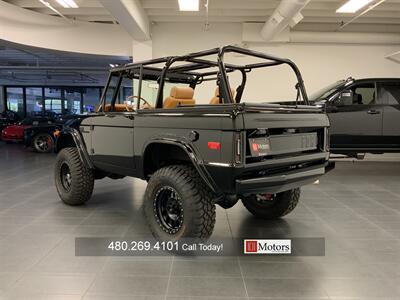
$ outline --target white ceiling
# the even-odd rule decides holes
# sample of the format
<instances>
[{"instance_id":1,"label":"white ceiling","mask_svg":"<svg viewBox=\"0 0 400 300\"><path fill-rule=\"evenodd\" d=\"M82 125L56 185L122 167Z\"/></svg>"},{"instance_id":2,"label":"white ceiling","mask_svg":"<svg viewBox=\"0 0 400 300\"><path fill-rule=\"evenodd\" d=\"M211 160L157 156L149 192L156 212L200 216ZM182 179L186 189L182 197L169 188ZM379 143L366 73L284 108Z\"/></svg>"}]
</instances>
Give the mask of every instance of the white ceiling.
<instances>
[{"instance_id":1,"label":"white ceiling","mask_svg":"<svg viewBox=\"0 0 400 300\"><path fill-rule=\"evenodd\" d=\"M209 22L265 22L279 4L279 0L209 0ZM352 18L355 14L338 14L334 11L346 0L312 0L302 12L304 19L293 30L322 31L337 31L341 22L346 22ZM343 31L374 32L400 32L400 0L386 0L385 2L347 26ZM179 12L177 0L141 0L142 5L149 18L153 22L206 22L206 12L203 4L200 12ZM67 17L92 22L116 22L107 10L96 0L74 0L80 5L78 9L64 9L54 0L46 0ZM42 13L54 15L55 13L41 4L38 0L5 0L7 2ZM205 0L200 0L204 4Z\"/></svg>"}]
</instances>

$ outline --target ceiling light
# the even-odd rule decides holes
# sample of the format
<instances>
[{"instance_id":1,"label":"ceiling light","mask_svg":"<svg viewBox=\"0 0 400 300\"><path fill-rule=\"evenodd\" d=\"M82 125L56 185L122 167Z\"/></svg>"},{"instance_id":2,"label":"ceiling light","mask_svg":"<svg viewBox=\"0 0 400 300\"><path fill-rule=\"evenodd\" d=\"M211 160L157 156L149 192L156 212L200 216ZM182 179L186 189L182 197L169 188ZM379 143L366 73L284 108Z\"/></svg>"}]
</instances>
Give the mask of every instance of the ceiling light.
<instances>
[{"instance_id":1,"label":"ceiling light","mask_svg":"<svg viewBox=\"0 0 400 300\"><path fill-rule=\"evenodd\" d=\"M78 6L74 0L56 0L59 4L65 8L78 8Z\"/></svg>"},{"instance_id":2,"label":"ceiling light","mask_svg":"<svg viewBox=\"0 0 400 300\"><path fill-rule=\"evenodd\" d=\"M353 13L357 12L357 11L373 1L375 0L349 0L339 8L336 11L336 13Z\"/></svg>"},{"instance_id":3,"label":"ceiling light","mask_svg":"<svg viewBox=\"0 0 400 300\"><path fill-rule=\"evenodd\" d=\"M179 6L180 11L199 11L199 0L178 0Z\"/></svg>"}]
</instances>

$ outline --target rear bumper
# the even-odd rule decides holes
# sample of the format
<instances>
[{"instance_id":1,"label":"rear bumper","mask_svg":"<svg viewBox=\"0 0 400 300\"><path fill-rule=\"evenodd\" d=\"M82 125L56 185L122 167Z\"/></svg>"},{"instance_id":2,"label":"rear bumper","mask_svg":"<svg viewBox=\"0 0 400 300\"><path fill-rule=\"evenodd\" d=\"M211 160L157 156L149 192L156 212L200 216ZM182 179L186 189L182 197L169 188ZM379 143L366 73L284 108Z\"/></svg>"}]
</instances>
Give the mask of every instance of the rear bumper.
<instances>
[{"instance_id":1,"label":"rear bumper","mask_svg":"<svg viewBox=\"0 0 400 300\"><path fill-rule=\"evenodd\" d=\"M326 173L334 168L334 162L327 162L327 163L303 169L300 171L294 171L284 174L248 179L236 180L236 193L241 195L261 193L276 193L281 192L302 186L313 182Z\"/></svg>"},{"instance_id":2,"label":"rear bumper","mask_svg":"<svg viewBox=\"0 0 400 300\"><path fill-rule=\"evenodd\" d=\"M205 166L210 177L214 183L215 189L219 194L230 195L242 195L258 193L275 193L284 191L299 187L313 182L326 173L334 168L334 163L328 161L329 153L324 152L267 160L263 162L236 166L219 166L207 164Z\"/></svg>"}]
</instances>

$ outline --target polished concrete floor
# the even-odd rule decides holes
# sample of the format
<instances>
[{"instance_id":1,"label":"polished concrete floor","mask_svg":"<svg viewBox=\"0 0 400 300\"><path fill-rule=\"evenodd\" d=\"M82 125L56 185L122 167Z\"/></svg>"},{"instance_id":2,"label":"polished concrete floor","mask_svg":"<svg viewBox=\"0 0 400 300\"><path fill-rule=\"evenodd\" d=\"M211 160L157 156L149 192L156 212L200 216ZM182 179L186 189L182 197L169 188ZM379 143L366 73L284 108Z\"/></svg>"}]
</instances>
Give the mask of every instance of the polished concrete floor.
<instances>
[{"instance_id":1,"label":"polished concrete floor","mask_svg":"<svg viewBox=\"0 0 400 300\"><path fill-rule=\"evenodd\" d=\"M67 207L60 202L54 188L52 174L54 155L42 155L31 152L18 145L0 144L0 299L90 299L111 300L199 299L348 299L400 299L400 162L338 162L336 169L322 179L319 184L303 188L301 203L294 212L280 221L268 222L254 219L240 204L229 210L217 209L217 221L214 238L241 237L324 237L326 241L326 255L322 257L295 257L273 256L229 257L74 257L74 237L114 237L145 238L151 236L142 217L141 205L145 182L133 179L96 181L93 199L84 207Z\"/></svg>"}]
</instances>

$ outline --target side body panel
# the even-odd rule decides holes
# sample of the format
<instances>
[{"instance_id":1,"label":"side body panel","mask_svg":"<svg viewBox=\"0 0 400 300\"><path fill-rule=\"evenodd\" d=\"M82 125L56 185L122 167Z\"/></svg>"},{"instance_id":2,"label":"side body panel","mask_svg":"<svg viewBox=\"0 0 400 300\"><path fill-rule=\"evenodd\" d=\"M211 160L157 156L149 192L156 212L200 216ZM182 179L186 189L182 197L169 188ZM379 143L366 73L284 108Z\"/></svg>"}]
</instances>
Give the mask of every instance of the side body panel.
<instances>
[{"instance_id":1,"label":"side body panel","mask_svg":"<svg viewBox=\"0 0 400 300\"><path fill-rule=\"evenodd\" d=\"M162 140L179 141L191 147L197 156L198 163L210 162L229 163L232 159L233 138L232 133L242 127L242 118L236 118L232 119L229 115L214 115L210 116L198 115L187 116L183 114L165 113L144 114L138 113L135 119L135 126L134 131L135 139L134 144L135 154L140 166L143 165L142 159L147 146L151 143ZM219 151L208 148L208 142L214 142L221 143L221 147ZM197 140L191 140L194 133L197 137ZM229 135L228 140L225 134Z\"/></svg>"},{"instance_id":2,"label":"side body panel","mask_svg":"<svg viewBox=\"0 0 400 300\"><path fill-rule=\"evenodd\" d=\"M89 154L95 167L105 171L122 175L132 175L132 170L135 170L133 145L134 137L133 131L134 121L134 113L110 113L105 115L100 115L86 119L81 125L84 136L85 142L88 148Z\"/></svg>"}]
</instances>

